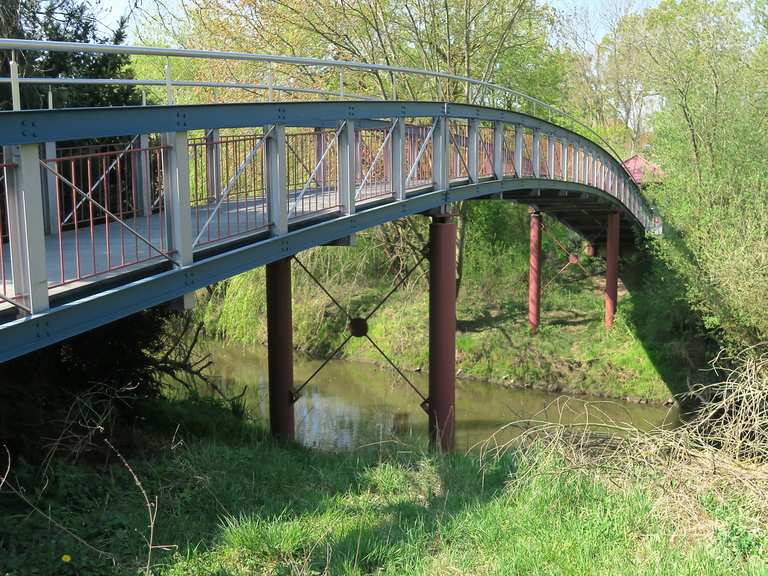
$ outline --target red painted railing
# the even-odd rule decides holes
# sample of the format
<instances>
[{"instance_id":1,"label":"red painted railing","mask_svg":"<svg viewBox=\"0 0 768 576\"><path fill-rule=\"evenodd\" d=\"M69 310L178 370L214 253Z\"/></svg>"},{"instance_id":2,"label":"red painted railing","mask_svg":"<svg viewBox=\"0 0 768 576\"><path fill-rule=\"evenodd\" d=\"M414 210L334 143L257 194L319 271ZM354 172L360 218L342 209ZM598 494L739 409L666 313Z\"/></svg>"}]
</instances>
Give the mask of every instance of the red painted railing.
<instances>
[{"instance_id":1,"label":"red painted railing","mask_svg":"<svg viewBox=\"0 0 768 576\"><path fill-rule=\"evenodd\" d=\"M49 285L54 287L79 281L163 257L167 252L167 244L163 194L163 146L155 145L144 148L122 145L117 150L113 144L108 144L100 149L96 146L85 146L86 153L72 154L67 152L82 151L83 147L64 149L65 155L40 160L45 172L54 176L55 223L51 232L57 247L58 261L49 264Z\"/></svg>"}]
</instances>

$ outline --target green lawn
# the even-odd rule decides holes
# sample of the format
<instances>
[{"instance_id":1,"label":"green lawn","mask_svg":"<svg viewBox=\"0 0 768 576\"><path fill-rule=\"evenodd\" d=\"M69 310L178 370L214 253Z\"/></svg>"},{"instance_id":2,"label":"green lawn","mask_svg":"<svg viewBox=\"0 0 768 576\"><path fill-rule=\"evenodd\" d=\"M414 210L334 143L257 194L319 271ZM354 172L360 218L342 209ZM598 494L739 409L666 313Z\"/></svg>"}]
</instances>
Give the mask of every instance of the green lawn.
<instances>
[{"instance_id":1,"label":"green lawn","mask_svg":"<svg viewBox=\"0 0 768 576\"><path fill-rule=\"evenodd\" d=\"M494 463L466 455L434 456L420 447L386 446L353 453L330 454L294 446L281 448L264 437L259 427L237 419L214 405L191 402L161 403L146 416L155 423L150 431L141 423L123 432L125 444L144 444L144 449L127 453L127 459L152 501L156 495L158 506L154 540L153 575L342 574L671 574L768 574L764 529L735 505L713 499L701 505L701 523L713 525L706 535L680 524L659 505L659 495L636 484L614 485L589 470L569 470L560 460L537 454L508 454ZM127 469L113 456L107 465L94 456L76 466L58 462L42 496L33 489L43 483L30 466L17 463L12 481L22 483L39 508L95 547L115 555L115 560L101 558L4 490L0 498L0 575L62 574L137 574L146 562L147 513L143 498Z\"/></svg>"}]
</instances>

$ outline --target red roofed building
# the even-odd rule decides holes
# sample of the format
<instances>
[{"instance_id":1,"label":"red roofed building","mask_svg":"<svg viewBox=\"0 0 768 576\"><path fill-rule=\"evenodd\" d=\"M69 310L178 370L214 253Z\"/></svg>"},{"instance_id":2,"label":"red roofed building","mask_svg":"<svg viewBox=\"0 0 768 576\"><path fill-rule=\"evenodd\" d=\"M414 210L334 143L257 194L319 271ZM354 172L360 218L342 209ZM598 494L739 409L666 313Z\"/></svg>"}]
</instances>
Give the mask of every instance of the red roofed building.
<instances>
[{"instance_id":1,"label":"red roofed building","mask_svg":"<svg viewBox=\"0 0 768 576\"><path fill-rule=\"evenodd\" d=\"M639 154L636 154L623 162L625 167L632 177L641 187L649 184L659 183L663 177L663 173L659 167L646 159Z\"/></svg>"}]
</instances>

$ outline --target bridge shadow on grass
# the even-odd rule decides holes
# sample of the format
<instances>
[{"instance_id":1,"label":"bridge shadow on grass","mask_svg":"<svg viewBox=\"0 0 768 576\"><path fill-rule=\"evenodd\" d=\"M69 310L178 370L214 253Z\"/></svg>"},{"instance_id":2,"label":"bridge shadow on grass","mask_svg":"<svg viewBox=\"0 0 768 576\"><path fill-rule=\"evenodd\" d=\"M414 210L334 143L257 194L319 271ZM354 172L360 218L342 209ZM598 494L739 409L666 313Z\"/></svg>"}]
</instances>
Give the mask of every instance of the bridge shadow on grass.
<instances>
[{"instance_id":1,"label":"bridge shadow on grass","mask_svg":"<svg viewBox=\"0 0 768 576\"><path fill-rule=\"evenodd\" d=\"M171 576L208 574L227 575L260 574L372 573L384 568L397 572L440 551L444 528L465 511L495 499L516 467L511 455L482 470L475 458L459 455L437 457L420 448L392 444L343 454L273 444L260 428L233 417L226 409L211 407L210 403L156 401L121 441L112 439L124 450L130 433L136 436L134 445L152 446L150 450L124 452L131 472L116 458L109 462L75 466L58 462L43 494L34 496L35 503L91 545L116 556L115 563L74 539L5 491L0 496L0 550L4 569L25 568L18 573L111 575L132 574L146 561L147 507L134 478L158 504L153 544L160 547L153 552L154 574ZM29 489L35 486L34 471L19 463L12 479ZM62 554L71 555L71 571L62 573Z\"/></svg>"},{"instance_id":2,"label":"bridge shadow on grass","mask_svg":"<svg viewBox=\"0 0 768 576\"><path fill-rule=\"evenodd\" d=\"M705 328L700 314L692 309L686 298L684 279L661 258L654 253L654 247L650 245L621 260L619 276L632 297L619 302L619 315L625 319L641 343L649 358L669 389L684 409L692 408L691 398L687 397L690 383L700 382L707 376L703 371L717 351L717 345ZM690 260L694 256L683 246Z\"/></svg>"},{"instance_id":3,"label":"bridge shadow on grass","mask_svg":"<svg viewBox=\"0 0 768 576\"><path fill-rule=\"evenodd\" d=\"M164 559L174 565L173 574L211 573L219 576L241 574L244 565L253 573L377 573L385 569L408 574L408 568L439 551L445 530L460 513L496 498L516 467L511 455L481 472L478 461L463 455L439 457L400 445L343 454L326 453L297 447L278 447L267 440L223 452L212 447L191 449L186 459L191 472L208 479L204 487L193 487L183 507L173 511L174 518L160 519L158 541L187 543L176 557ZM192 522L186 520L187 514L196 519Z\"/></svg>"},{"instance_id":4,"label":"bridge shadow on grass","mask_svg":"<svg viewBox=\"0 0 768 576\"><path fill-rule=\"evenodd\" d=\"M457 330L460 332L481 332L487 330L496 329L501 325L509 323L520 323L527 318L527 308L521 304L513 302L508 302L503 304L502 308L499 312L495 314L490 310L486 308L478 310L460 310L457 316Z\"/></svg>"}]
</instances>

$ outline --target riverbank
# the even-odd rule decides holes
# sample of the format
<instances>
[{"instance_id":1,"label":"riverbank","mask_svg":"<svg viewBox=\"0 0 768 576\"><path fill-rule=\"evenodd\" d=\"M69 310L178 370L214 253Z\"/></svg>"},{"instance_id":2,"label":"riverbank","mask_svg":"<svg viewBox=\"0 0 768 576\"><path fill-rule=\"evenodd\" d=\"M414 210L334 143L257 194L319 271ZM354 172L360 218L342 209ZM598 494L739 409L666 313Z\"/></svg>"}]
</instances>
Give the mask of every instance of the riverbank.
<instances>
[{"instance_id":1,"label":"riverbank","mask_svg":"<svg viewBox=\"0 0 768 576\"><path fill-rule=\"evenodd\" d=\"M32 468L15 462L10 481L27 489L25 494L50 520L4 490L0 504L0 566L3 574L134 574L147 564L148 511L138 480L156 514L152 536L152 574L167 576L211 574L541 574L761 574L766 570L766 531L739 495L723 499L714 492L677 515L673 485L661 486L656 470L627 469L622 483L612 482L598 470L573 468L549 451L511 451L493 461L474 455L435 456L420 446L386 445L345 453L328 453L295 446L279 447L266 438L259 424L239 418L214 403L196 401L159 401L145 408L141 420L124 430L115 448L124 451L125 465L110 448L75 466L57 462L41 494L33 487L41 485ZM86 547L61 530L62 524L94 548ZM96 549L114 557L100 556Z\"/></svg>"},{"instance_id":2,"label":"riverbank","mask_svg":"<svg viewBox=\"0 0 768 576\"><path fill-rule=\"evenodd\" d=\"M704 343L679 307L670 279L657 283L652 268L636 278L631 261L626 261L622 275L632 290L622 286L616 323L610 332L603 327L602 261L583 258L583 269L573 267L556 277L558 262L550 261L546 268L541 327L537 336L531 336L527 323L527 286L523 265L513 259L501 274L479 280L468 277L462 286L457 305L457 369L459 377L492 382L502 386L542 390L555 393L581 394L646 403L663 404L687 392L688 383L705 363ZM394 293L369 321L369 334L401 369L413 372L427 371L428 363L428 294L424 282L415 282ZM226 288L226 296L208 301L204 311L209 332L226 341L249 345L267 343L263 270L258 270L232 279ZM313 357L323 358L336 349L346 336L346 315L294 264L294 346ZM363 259L361 247L318 249L320 263L312 270L351 314L365 316L392 288L389 282L361 274L337 277L323 261L324 255L335 249L334 258L355 264ZM385 365L385 359L364 339L352 339L341 351L339 357ZM634 268L649 268L647 263Z\"/></svg>"}]
</instances>

